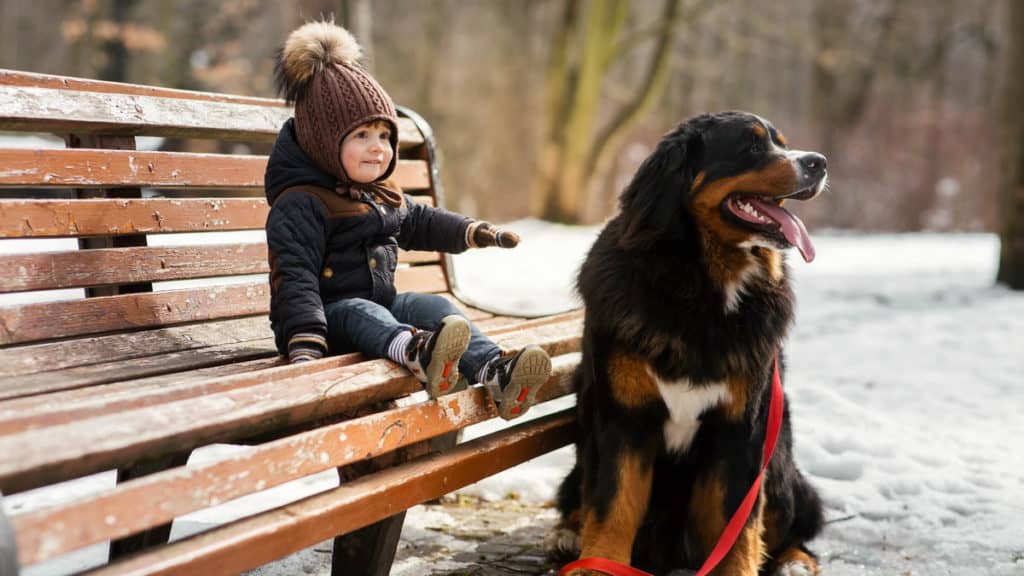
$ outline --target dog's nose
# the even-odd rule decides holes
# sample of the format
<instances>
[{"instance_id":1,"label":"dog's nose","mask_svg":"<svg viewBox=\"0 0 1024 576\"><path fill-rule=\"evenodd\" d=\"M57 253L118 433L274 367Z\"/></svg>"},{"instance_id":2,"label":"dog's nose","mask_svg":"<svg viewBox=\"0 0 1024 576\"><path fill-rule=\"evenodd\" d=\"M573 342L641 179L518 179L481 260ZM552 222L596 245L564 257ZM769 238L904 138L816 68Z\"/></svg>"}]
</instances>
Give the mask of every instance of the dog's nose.
<instances>
[{"instance_id":1,"label":"dog's nose","mask_svg":"<svg viewBox=\"0 0 1024 576\"><path fill-rule=\"evenodd\" d=\"M814 152L803 155L799 158L799 162L808 173L809 174L814 175L822 173L826 170L827 162L825 156Z\"/></svg>"}]
</instances>

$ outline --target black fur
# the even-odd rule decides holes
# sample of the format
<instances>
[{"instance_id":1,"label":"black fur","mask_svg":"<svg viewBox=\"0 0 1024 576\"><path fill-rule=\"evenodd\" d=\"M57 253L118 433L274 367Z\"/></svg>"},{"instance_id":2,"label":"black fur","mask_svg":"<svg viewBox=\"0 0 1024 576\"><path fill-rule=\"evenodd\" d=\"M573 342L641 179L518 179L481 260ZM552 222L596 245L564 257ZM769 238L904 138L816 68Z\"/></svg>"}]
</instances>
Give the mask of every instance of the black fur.
<instances>
[{"instance_id":1,"label":"black fur","mask_svg":"<svg viewBox=\"0 0 1024 576\"><path fill-rule=\"evenodd\" d=\"M699 567L706 555L687 520L690 496L698 474L718 469L726 482L724 518L728 519L748 490L759 466L770 395L771 368L793 318L793 292L784 274L778 282L759 279L749 282L735 310L725 309L722 289L708 272L707 238L700 233L691 206L694 180L700 175L702 184L764 167L767 155L748 142L750 123L760 122L767 127L776 146L780 145L774 127L747 113L732 112L692 118L665 136L620 197L620 213L608 223L597 239L578 274L578 288L586 308L582 361L575 376L578 396L577 464L559 490L558 505L565 519L588 504L601 517L606 515L618 485L613 457L625 449L648 455L655 472L651 500L633 548L633 565L660 574ZM710 409L701 418L701 425L688 450L681 454L666 451L662 429L669 414L663 401L630 408L613 399L607 364L615 351L642 358L663 381L686 380L696 387L738 378L751 383L742 419L736 421ZM812 539L823 524L820 498L794 465L789 411L766 480L767 505L782 526L781 539L772 554Z\"/></svg>"}]
</instances>

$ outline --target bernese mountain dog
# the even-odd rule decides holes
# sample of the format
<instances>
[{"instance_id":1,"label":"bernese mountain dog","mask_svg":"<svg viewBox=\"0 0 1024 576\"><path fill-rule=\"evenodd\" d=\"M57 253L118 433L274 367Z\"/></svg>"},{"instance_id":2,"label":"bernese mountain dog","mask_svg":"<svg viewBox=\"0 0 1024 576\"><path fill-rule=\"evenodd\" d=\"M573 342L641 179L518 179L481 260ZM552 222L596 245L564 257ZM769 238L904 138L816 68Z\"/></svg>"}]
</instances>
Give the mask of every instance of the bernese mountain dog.
<instances>
[{"instance_id":1,"label":"bernese mountain dog","mask_svg":"<svg viewBox=\"0 0 1024 576\"><path fill-rule=\"evenodd\" d=\"M818 153L793 150L772 124L756 115L734 111L693 117L666 134L621 195L619 213L606 224L581 267L577 283L585 308L582 360L575 376L578 406L577 462L559 490L558 504L563 520L547 540L549 554L560 562L581 557L603 557L661 575L700 568L760 471L773 371L793 318L794 298L783 251L794 246L807 262L814 258L814 247L802 222L783 205L785 201L808 200L820 195L826 183L826 158ZM818 574L818 563L805 546L823 527L821 499L794 463L788 411L756 505L731 549L712 574L736 576Z\"/></svg>"}]
</instances>

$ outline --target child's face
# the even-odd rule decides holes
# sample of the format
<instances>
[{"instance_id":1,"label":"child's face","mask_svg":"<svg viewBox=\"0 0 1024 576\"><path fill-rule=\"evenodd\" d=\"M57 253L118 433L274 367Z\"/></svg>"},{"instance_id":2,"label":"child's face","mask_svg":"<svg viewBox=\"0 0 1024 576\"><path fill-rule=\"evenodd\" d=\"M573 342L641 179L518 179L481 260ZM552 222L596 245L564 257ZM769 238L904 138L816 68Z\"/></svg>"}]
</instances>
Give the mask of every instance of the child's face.
<instances>
[{"instance_id":1,"label":"child's face","mask_svg":"<svg viewBox=\"0 0 1024 576\"><path fill-rule=\"evenodd\" d=\"M362 125L351 131L343 140L341 150L341 162L345 172L352 181L359 183L369 183L375 181L386 171L390 164L393 156L393 151L390 140L391 130L390 126L384 122L375 122Z\"/></svg>"}]
</instances>

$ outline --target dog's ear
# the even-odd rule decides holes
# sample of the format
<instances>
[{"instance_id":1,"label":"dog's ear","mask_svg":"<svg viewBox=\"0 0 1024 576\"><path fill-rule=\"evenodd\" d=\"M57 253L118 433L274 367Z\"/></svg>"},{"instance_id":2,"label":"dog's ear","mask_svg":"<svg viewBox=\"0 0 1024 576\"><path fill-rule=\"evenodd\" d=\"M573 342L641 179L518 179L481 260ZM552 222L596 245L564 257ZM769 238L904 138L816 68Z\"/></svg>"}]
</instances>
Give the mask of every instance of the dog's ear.
<instances>
[{"instance_id":1,"label":"dog's ear","mask_svg":"<svg viewBox=\"0 0 1024 576\"><path fill-rule=\"evenodd\" d=\"M625 249L647 248L664 234L675 232L683 223L682 212L691 187L702 148L700 134L684 124L663 138L656 149L642 164L620 198L621 233L618 244Z\"/></svg>"}]
</instances>

